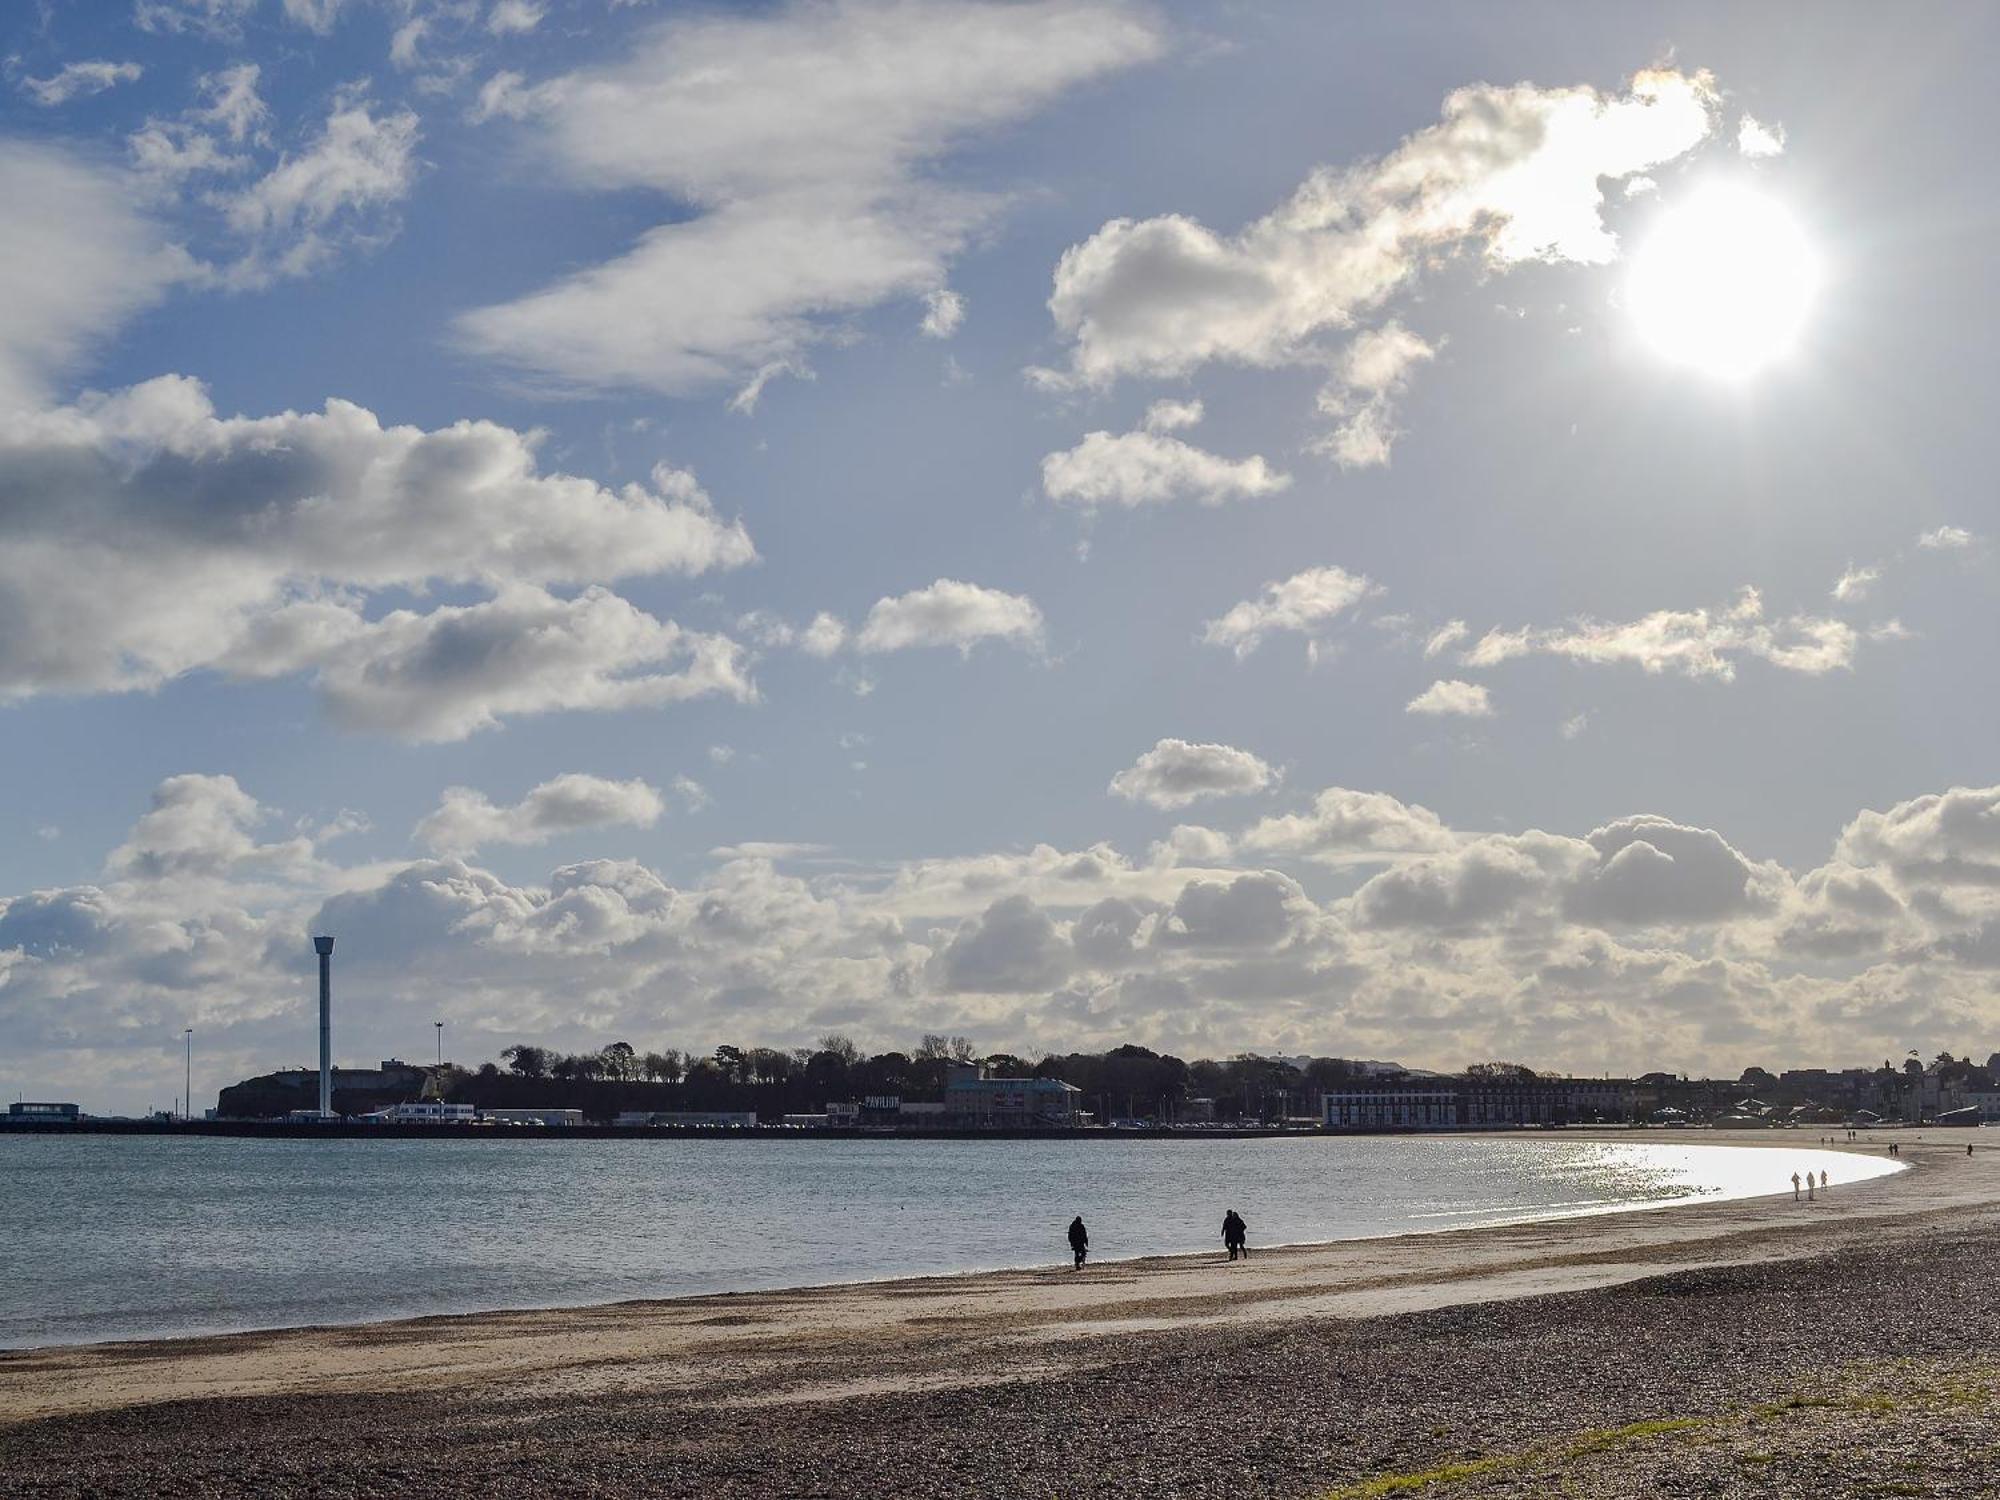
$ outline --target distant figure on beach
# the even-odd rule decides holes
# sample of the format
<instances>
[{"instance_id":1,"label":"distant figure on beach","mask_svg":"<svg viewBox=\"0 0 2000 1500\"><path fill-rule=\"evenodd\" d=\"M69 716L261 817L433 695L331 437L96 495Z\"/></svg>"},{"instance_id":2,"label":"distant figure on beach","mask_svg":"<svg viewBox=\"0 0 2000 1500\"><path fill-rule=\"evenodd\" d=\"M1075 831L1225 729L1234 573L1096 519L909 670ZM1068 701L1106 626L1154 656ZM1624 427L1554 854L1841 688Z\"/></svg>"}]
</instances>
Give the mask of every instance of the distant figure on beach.
<instances>
[{"instance_id":1,"label":"distant figure on beach","mask_svg":"<svg viewBox=\"0 0 2000 1500\"><path fill-rule=\"evenodd\" d=\"M1222 1236L1231 1261L1237 1260L1240 1255L1247 1259L1247 1224L1231 1207L1227 1212L1222 1224Z\"/></svg>"},{"instance_id":2,"label":"distant figure on beach","mask_svg":"<svg viewBox=\"0 0 2000 1500\"><path fill-rule=\"evenodd\" d=\"M1067 1237L1074 1256L1074 1269L1081 1269L1085 1264L1089 1242L1087 1229L1080 1215L1074 1218L1068 1228Z\"/></svg>"},{"instance_id":3,"label":"distant figure on beach","mask_svg":"<svg viewBox=\"0 0 2000 1500\"><path fill-rule=\"evenodd\" d=\"M1801 1184L1801 1178L1799 1173L1795 1171L1791 1177L1791 1181L1794 1191L1794 1195L1795 1201L1798 1201Z\"/></svg>"},{"instance_id":4,"label":"distant figure on beach","mask_svg":"<svg viewBox=\"0 0 2000 1500\"><path fill-rule=\"evenodd\" d=\"M1821 1169L1819 1176L1819 1184L1822 1191L1826 1190L1829 1184L1829 1178L1826 1169Z\"/></svg>"},{"instance_id":5,"label":"distant figure on beach","mask_svg":"<svg viewBox=\"0 0 2000 1500\"><path fill-rule=\"evenodd\" d=\"M1808 1170L1805 1174L1805 1183L1808 1201L1816 1201L1815 1186L1815 1179L1812 1171Z\"/></svg>"}]
</instances>

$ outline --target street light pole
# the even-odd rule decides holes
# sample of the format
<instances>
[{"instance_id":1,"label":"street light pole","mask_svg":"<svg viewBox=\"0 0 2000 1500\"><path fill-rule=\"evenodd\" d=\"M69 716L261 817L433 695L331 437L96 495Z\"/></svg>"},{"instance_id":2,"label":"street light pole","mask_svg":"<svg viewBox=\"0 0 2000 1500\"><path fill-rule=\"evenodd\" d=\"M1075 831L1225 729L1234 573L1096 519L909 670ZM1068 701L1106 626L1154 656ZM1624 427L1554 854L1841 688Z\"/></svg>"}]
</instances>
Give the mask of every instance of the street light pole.
<instances>
[{"instance_id":1,"label":"street light pole","mask_svg":"<svg viewBox=\"0 0 2000 1500\"><path fill-rule=\"evenodd\" d=\"M437 1035L437 1069L434 1088L440 1123L443 1119L443 1109L444 1103L442 1069L442 1034L445 1022L437 1019L434 1023Z\"/></svg>"},{"instance_id":2,"label":"street light pole","mask_svg":"<svg viewBox=\"0 0 2000 1500\"><path fill-rule=\"evenodd\" d=\"M184 1120L191 1120L191 1048L192 1028L184 1028L184 1075L183 1116Z\"/></svg>"}]
</instances>

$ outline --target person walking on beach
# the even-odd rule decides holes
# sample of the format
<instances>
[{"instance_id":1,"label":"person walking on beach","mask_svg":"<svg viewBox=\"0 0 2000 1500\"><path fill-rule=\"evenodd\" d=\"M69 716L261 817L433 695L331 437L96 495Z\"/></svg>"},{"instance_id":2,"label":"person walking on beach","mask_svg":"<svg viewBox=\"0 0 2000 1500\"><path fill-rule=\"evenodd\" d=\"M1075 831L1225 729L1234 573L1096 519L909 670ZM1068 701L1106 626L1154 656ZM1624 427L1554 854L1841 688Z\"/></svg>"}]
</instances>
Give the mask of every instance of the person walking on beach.
<instances>
[{"instance_id":1,"label":"person walking on beach","mask_svg":"<svg viewBox=\"0 0 2000 1500\"><path fill-rule=\"evenodd\" d=\"M1089 1241L1087 1229L1080 1215L1074 1218L1068 1228L1067 1237L1074 1256L1074 1269L1081 1269L1085 1265Z\"/></svg>"},{"instance_id":2,"label":"person walking on beach","mask_svg":"<svg viewBox=\"0 0 2000 1500\"><path fill-rule=\"evenodd\" d=\"M1814 1173L1809 1169L1805 1174L1805 1182L1808 1201L1816 1201Z\"/></svg>"},{"instance_id":3,"label":"person walking on beach","mask_svg":"<svg viewBox=\"0 0 2000 1500\"><path fill-rule=\"evenodd\" d=\"M1795 1171L1791 1177L1791 1182L1793 1187L1795 1202L1799 1200L1801 1181L1800 1174Z\"/></svg>"},{"instance_id":4,"label":"person walking on beach","mask_svg":"<svg viewBox=\"0 0 2000 1500\"><path fill-rule=\"evenodd\" d=\"M1231 1207L1227 1212L1222 1224L1222 1236L1229 1258L1233 1262L1241 1256L1247 1259L1247 1224Z\"/></svg>"},{"instance_id":5,"label":"person walking on beach","mask_svg":"<svg viewBox=\"0 0 2000 1500\"><path fill-rule=\"evenodd\" d=\"M1826 1169L1821 1169L1819 1176L1819 1184L1822 1191L1826 1190L1829 1184L1829 1178Z\"/></svg>"}]
</instances>

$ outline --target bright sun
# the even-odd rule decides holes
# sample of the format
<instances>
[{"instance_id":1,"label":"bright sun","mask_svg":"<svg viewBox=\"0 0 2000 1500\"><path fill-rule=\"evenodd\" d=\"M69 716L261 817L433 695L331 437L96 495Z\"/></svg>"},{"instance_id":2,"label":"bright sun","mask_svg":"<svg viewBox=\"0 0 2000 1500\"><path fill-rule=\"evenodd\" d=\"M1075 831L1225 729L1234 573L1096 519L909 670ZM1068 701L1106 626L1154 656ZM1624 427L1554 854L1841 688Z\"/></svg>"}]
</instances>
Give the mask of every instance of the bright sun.
<instances>
[{"instance_id":1,"label":"bright sun","mask_svg":"<svg viewBox=\"0 0 2000 1500\"><path fill-rule=\"evenodd\" d=\"M1795 344L1819 287L1819 260L1795 222L1780 205L1746 188L1720 184L1707 187L1668 211L1635 256L1627 289L1628 304L1643 337L1660 355L1722 380L1742 380L1788 353Z\"/></svg>"}]
</instances>

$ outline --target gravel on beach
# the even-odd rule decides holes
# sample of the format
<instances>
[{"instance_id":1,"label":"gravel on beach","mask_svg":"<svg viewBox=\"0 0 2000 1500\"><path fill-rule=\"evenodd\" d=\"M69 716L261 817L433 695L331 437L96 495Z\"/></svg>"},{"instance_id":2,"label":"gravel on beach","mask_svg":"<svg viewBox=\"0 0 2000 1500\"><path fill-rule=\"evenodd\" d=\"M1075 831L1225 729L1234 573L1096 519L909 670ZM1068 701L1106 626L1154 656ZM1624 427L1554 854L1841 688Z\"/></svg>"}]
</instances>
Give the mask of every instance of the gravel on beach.
<instances>
[{"instance_id":1,"label":"gravel on beach","mask_svg":"<svg viewBox=\"0 0 2000 1500\"><path fill-rule=\"evenodd\" d=\"M525 1387L174 1402L0 1427L0 1475L9 1496L699 1496L703 1497L1256 1496L1986 1496L2000 1493L2000 1283L1990 1218L1964 1229L1900 1226L1838 1253L1752 1265L1682 1270L1612 1288L1372 1318L1075 1336L1055 1358L1000 1337L958 1341L883 1338L806 1352L782 1375L687 1389L566 1395ZM786 1387L836 1373L858 1384L842 1399L787 1399ZM866 1394L877 1372L920 1388Z\"/></svg>"}]
</instances>

